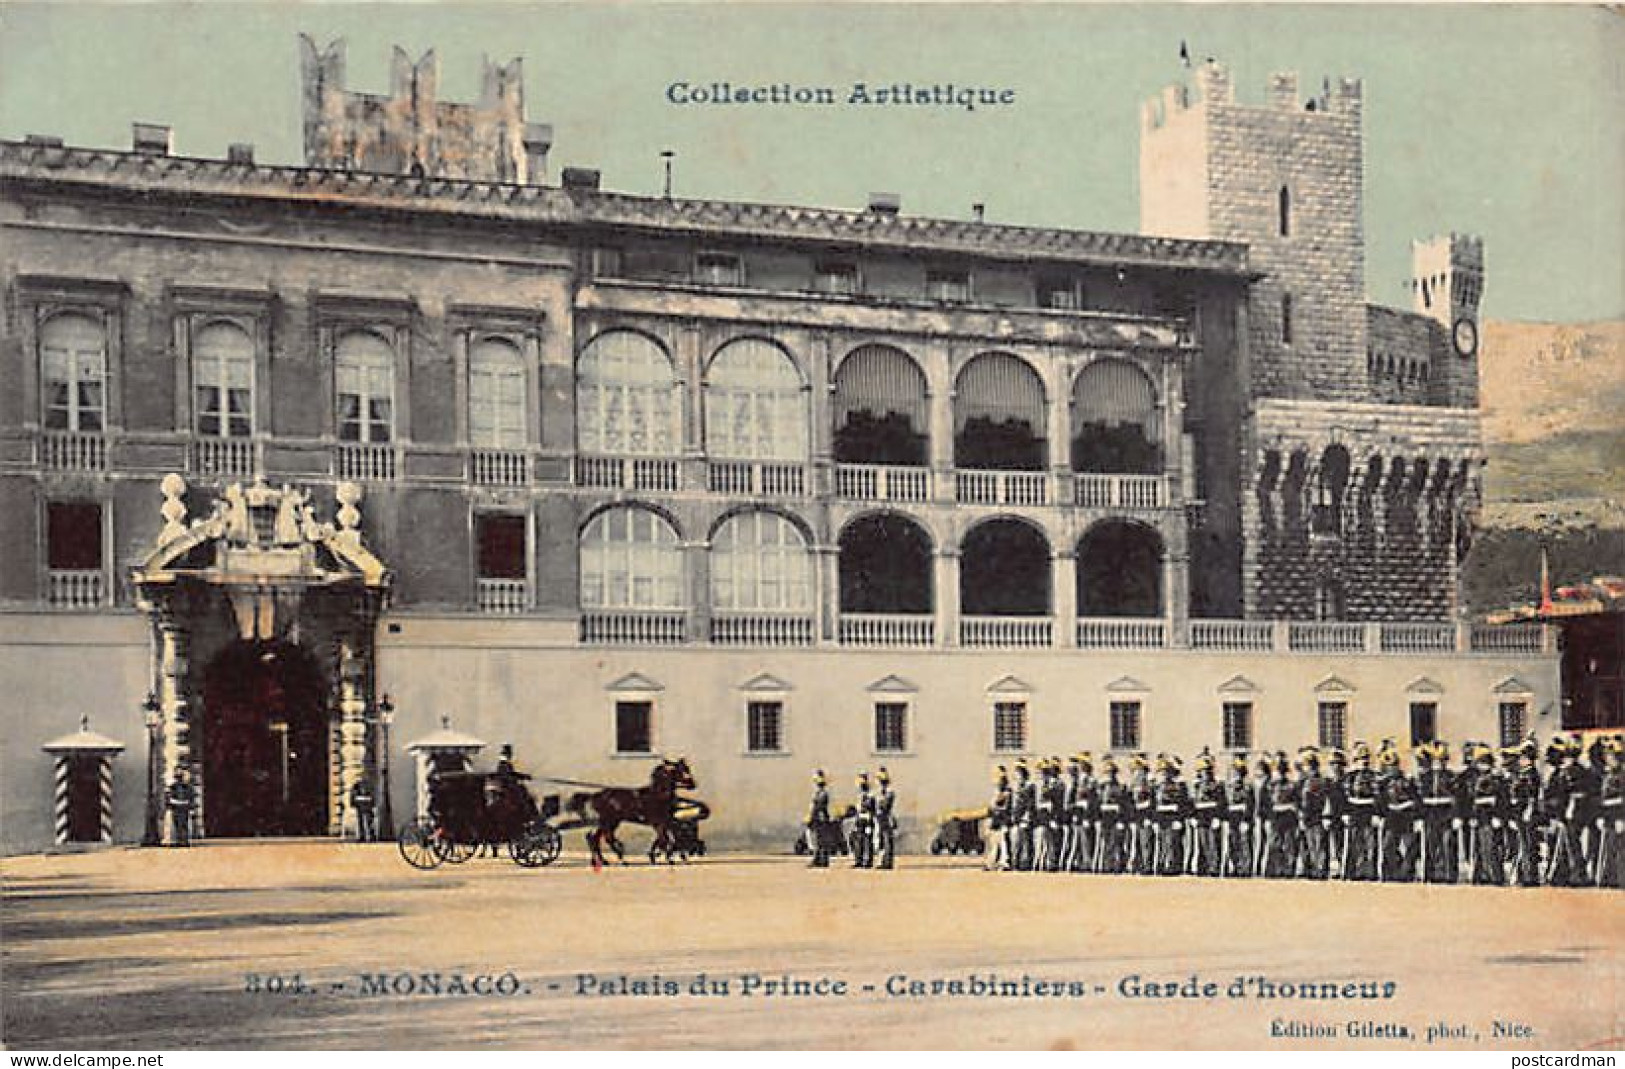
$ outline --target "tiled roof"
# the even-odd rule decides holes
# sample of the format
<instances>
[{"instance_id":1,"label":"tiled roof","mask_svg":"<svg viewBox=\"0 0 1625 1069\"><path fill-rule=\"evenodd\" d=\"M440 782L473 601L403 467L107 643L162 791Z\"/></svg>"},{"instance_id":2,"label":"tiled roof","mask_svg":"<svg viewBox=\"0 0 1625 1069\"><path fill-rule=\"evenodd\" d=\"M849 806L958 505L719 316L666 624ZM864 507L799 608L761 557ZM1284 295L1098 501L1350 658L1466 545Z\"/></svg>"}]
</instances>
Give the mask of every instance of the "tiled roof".
<instances>
[{"instance_id":1,"label":"tiled roof","mask_svg":"<svg viewBox=\"0 0 1625 1069\"><path fill-rule=\"evenodd\" d=\"M597 191L234 162L0 140L0 180L36 180L144 192L332 201L337 196L354 205L501 218L537 223L587 225L727 238L826 242L996 258L1027 258L1175 268L1234 275L1248 274L1246 245L1237 243L1020 226L817 208L706 200L671 200Z\"/></svg>"}]
</instances>

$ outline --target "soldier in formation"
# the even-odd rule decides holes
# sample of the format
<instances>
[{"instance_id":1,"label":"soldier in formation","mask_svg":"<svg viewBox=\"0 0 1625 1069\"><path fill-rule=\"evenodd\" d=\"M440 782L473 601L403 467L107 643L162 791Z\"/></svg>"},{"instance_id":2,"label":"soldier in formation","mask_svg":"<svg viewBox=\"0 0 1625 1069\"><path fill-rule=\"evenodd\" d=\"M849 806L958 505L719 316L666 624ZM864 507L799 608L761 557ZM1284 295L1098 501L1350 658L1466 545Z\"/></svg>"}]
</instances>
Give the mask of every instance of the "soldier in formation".
<instances>
[{"instance_id":1,"label":"soldier in formation","mask_svg":"<svg viewBox=\"0 0 1625 1069\"><path fill-rule=\"evenodd\" d=\"M1439 740L1417 744L1407 758L1393 738L1375 747L1357 740L1350 749L1303 747L1292 761L1283 750L1257 755L1252 779L1246 755L1234 754L1222 783L1209 750L1196 755L1188 781L1177 754L1129 754L1130 777L1125 784L1112 754L1096 762L1088 753L1036 760L1036 779L1025 760L1015 763L1014 782L1000 765L989 816L988 868L997 870L1402 882L1625 887L1625 735L1584 742L1576 737L1552 739L1544 753L1549 772L1543 779L1536 764L1540 751L1533 736L1516 746L1499 748L1473 741L1462 744L1462 770L1451 769L1451 748Z\"/></svg>"}]
</instances>

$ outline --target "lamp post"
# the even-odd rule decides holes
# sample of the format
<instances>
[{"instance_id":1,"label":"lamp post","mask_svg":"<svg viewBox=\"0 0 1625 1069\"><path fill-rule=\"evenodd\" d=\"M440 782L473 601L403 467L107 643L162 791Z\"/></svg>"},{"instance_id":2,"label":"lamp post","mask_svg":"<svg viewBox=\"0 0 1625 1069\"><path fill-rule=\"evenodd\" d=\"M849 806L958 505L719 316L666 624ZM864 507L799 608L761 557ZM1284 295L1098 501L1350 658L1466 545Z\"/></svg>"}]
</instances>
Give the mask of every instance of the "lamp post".
<instances>
[{"instance_id":1,"label":"lamp post","mask_svg":"<svg viewBox=\"0 0 1625 1069\"><path fill-rule=\"evenodd\" d=\"M379 780L378 833L380 839L388 840L394 838L389 772L390 766L389 733L395 707L387 693L382 696L378 706L378 717L379 733L378 737L379 753L377 764Z\"/></svg>"},{"instance_id":2,"label":"lamp post","mask_svg":"<svg viewBox=\"0 0 1625 1069\"><path fill-rule=\"evenodd\" d=\"M163 787L160 782L159 761L160 732L162 725L161 708L155 693L149 692L142 704L147 735L147 790L144 834L142 840L143 846L156 846L162 844L160 796Z\"/></svg>"}]
</instances>

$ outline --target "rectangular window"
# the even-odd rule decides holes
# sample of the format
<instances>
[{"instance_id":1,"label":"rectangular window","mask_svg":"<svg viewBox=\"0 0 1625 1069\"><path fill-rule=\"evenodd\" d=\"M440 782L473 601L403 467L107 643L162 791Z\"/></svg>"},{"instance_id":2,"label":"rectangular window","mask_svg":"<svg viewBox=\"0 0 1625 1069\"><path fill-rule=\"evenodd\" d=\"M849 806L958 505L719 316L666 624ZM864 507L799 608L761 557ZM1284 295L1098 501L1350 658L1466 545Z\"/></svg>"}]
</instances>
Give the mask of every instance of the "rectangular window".
<instances>
[{"instance_id":1,"label":"rectangular window","mask_svg":"<svg viewBox=\"0 0 1625 1069\"><path fill-rule=\"evenodd\" d=\"M783 751L783 702L754 700L747 703L747 749L753 753L774 753Z\"/></svg>"},{"instance_id":2,"label":"rectangular window","mask_svg":"<svg viewBox=\"0 0 1625 1069\"><path fill-rule=\"evenodd\" d=\"M739 256L729 253L701 253L696 256L695 265L695 273L696 281L712 285L728 285L735 286L743 284L744 278L743 263Z\"/></svg>"},{"instance_id":3,"label":"rectangular window","mask_svg":"<svg viewBox=\"0 0 1625 1069\"><path fill-rule=\"evenodd\" d=\"M524 580L527 576L527 524L524 516L504 514L483 514L475 516L475 536L477 548L477 576L484 579Z\"/></svg>"},{"instance_id":4,"label":"rectangular window","mask_svg":"<svg viewBox=\"0 0 1625 1069\"><path fill-rule=\"evenodd\" d=\"M652 722L653 702L645 700L631 701L617 701L615 707L615 738L616 752L623 754L646 754L652 752Z\"/></svg>"},{"instance_id":5,"label":"rectangular window","mask_svg":"<svg viewBox=\"0 0 1625 1069\"><path fill-rule=\"evenodd\" d=\"M1410 742L1413 747L1425 743L1434 742L1437 738L1437 702L1411 702L1409 709L1410 731Z\"/></svg>"},{"instance_id":6,"label":"rectangular window","mask_svg":"<svg viewBox=\"0 0 1625 1069\"><path fill-rule=\"evenodd\" d=\"M968 272L953 270L936 270L927 272L926 281L926 294L928 299L940 302L961 303L970 301L970 278Z\"/></svg>"},{"instance_id":7,"label":"rectangular window","mask_svg":"<svg viewBox=\"0 0 1625 1069\"><path fill-rule=\"evenodd\" d=\"M190 338L198 434L209 437L249 437L253 429L253 392L256 345L253 335L241 323L220 319L202 324L193 323Z\"/></svg>"},{"instance_id":8,"label":"rectangular window","mask_svg":"<svg viewBox=\"0 0 1625 1069\"><path fill-rule=\"evenodd\" d=\"M1347 748L1348 706L1346 702L1335 701L1319 702L1318 709L1318 739L1320 748Z\"/></svg>"},{"instance_id":9,"label":"rectangular window","mask_svg":"<svg viewBox=\"0 0 1625 1069\"><path fill-rule=\"evenodd\" d=\"M623 277L623 250L613 247L597 247L591 250L590 259L590 268L592 276L596 278L612 278Z\"/></svg>"},{"instance_id":10,"label":"rectangular window","mask_svg":"<svg viewBox=\"0 0 1625 1069\"><path fill-rule=\"evenodd\" d=\"M847 262L820 262L815 267L814 287L817 292L828 294L857 294L860 290L859 273L855 264Z\"/></svg>"},{"instance_id":11,"label":"rectangular window","mask_svg":"<svg viewBox=\"0 0 1625 1069\"><path fill-rule=\"evenodd\" d=\"M47 429L99 433L105 426L107 358L107 338L103 319L98 312L76 313L54 314L39 326L39 343L42 371L42 399L44 406L44 424Z\"/></svg>"},{"instance_id":12,"label":"rectangular window","mask_svg":"<svg viewBox=\"0 0 1625 1069\"><path fill-rule=\"evenodd\" d=\"M994 750L1019 752L1027 749L1027 707L1024 701L1002 701L995 703L993 732Z\"/></svg>"},{"instance_id":13,"label":"rectangular window","mask_svg":"<svg viewBox=\"0 0 1625 1069\"><path fill-rule=\"evenodd\" d=\"M1291 293L1284 293L1281 298L1281 344L1290 346L1293 342L1293 302Z\"/></svg>"},{"instance_id":14,"label":"rectangular window","mask_svg":"<svg viewBox=\"0 0 1625 1069\"><path fill-rule=\"evenodd\" d=\"M1527 732L1527 704L1522 701L1504 701L1499 703L1499 724L1500 746L1509 747L1521 743Z\"/></svg>"},{"instance_id":15,"label":"rectangular window","mask_svg":"<svg viewBox=\"0 0 1625 1069\"><path fill-rule=\"evenodd\" d=\"M47 504L47 567L52 571L100 571L103 566L103 530L101 504L93 501L56 501Z\"/></svg>"},{"instance_id":16,"label":"rectangular window","mask_svg":"<svg viewBox=\"0 0 1625 1069\"><path fill-rule=\"evenodd\" d=\"M1113 701L1110 705L1110 745L1113 750L1135 750L1141 747L1141 704L1137 701Z\"/></svg>"},{"instance_id":17,"label":"rectangular window","mask_svg":"<svg viewBox=\"0 0 1625 1069\"><path fill-rule=\"evenodd\" d=\"M900 702L877 702L874 707L874 749L878 752L901 752L907 750L907 704Z\"/></svg>"},{"instance_id":18,"label":"rectangular window","mask_svg":"<svg viewBox=\"0 0 1625 1069\"><path fill-rule=\"evenodd\" d=\"M1251 750L1253 745L1253 706L1251 702L1227 702L1223 703L1222 724L1223 747L1228 750Z\"/></svg>"},{"instance_id":19,"label":"rectangular window","mask_svg":"<svg viewBox=\"0 0 1625 1069\"><path fill-rule=\"evenodd\" d=\"M1038 281L1038 305L1046 309L1075 311L1082 308L1081 287L1075 280L1064 277L1044 277Z\"/></svg>"}]
</instances>

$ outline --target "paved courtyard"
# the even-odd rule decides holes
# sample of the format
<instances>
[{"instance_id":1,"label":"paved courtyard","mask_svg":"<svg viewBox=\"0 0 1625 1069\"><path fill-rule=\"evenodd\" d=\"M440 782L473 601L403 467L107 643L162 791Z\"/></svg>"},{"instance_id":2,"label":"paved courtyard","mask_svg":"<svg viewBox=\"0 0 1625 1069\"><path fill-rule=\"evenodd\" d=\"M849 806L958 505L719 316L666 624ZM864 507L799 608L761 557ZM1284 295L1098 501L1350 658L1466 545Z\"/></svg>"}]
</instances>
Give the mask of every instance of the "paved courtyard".
<instances>
[{"instance_id":1,"label":"paved courtyard","mask_svg":"<svg viewBox=\"0 0 1625 1069\"><path fill-rule=\"evenodd\" d=\"M1588 891L1439 888L988 874L966 859L905 859L899 872L807 871L801 858L724 855L673 868L638 865L592 873L573 835L560 864L536 872L488 859L426 873L406 868L392 847L307 842L6 858L3 863L3 1013L5 1045L14 1048L333 1047L1223 1047L1362 1046L1410 1050L1438 1046L1619 1047L1625 1034L1625 894Z\"/></svg>"}]
</instances>

